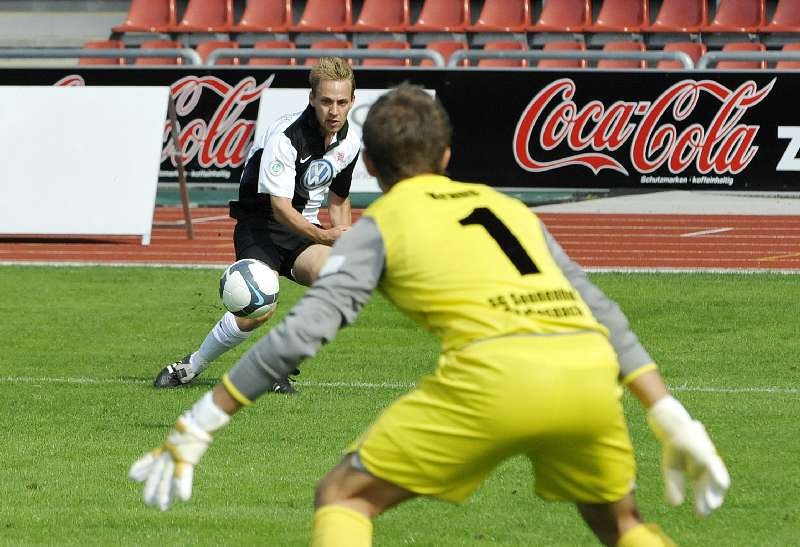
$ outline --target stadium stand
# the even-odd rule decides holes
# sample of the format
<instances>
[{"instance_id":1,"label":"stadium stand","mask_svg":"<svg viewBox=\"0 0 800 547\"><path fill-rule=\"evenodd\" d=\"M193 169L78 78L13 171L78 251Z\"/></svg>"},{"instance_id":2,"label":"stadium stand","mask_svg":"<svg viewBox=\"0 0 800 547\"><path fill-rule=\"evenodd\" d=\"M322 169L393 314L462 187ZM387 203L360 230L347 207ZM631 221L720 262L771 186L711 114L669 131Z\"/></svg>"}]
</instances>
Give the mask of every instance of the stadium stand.
<instances>
[{"instance_id":1,"label":"stadium stand","mask_svg":"<svg viewBox=\"0 0 800 547\"><path fill-rule=\"evenodd\" d=\"M109 39L107 40L95 40L86 42L83 46L84 49L121 49L125 47L122 41L113 39ZM99 58L83 57L79 59L79 65L125 65L125 58Z\"/></svg>"},{"instance_id":2,"label":"stadium stand","mask_svg":"<svg viewBox=\"0 0 800 547\"><path fill-rule=\"evenodd\" d=\"M453 52L462 49L469 49L469 44L465 41L448 41L432 41L428 43L426 47L441 54L446 63ZM420 66L425 67L434 66L433 62L427 59L421 61ZM468 66L468 60L463 60L459 66Z\"/></svg>"},{"instance_id":3,"label":"stadium stand","mask_svg":"<svg viewBox=\"0 0 800 547\"><path fill-rule=\"evenodd\" d=\"M233 24L233 0L190 0L181 19L171 31L182 33L205 32L210 33L224 33L229 32Z\"/></svg>"},{"instance_id":4,"label":"stadium stand","mask_svg":"<svg viewBox=\"0 0 800 547\"><path fill-rule=\"evenodd\" d=\"M470 0L425 0L416 22L408 29L413 32L464 32L471 22Z\"/></svg>"},{"instance_id":5,"label":"stadium stand","mask_svg":"<svg viewBox=\"0 0 800 547\"><path fill-rule=\"evenodd\" d=\"M730 61L719 61L715 68L722 69L748 70L759 69L766 69L766 61ZM766 47L762 43L748 42L729 42L723 46L722 51L727 52L752 51L766 51Z\"/></svg>"},{"instance_id":6,"label":"stadium stand","mask_svg":"<svg viewBox=\"0 0 800 547\"><path fill-rule=\"evenodd\" d=\"M400 59L378 58L363 59L361 65L364 66L395 66L406 67L411 65L411 60L408 58ZM407 41L387 40L377 40L369 43L367 49L371 50L390 49L410 49L410 45Z\"/></svg>"},{"instance_id":7,"label":"stadium stand","mask_svg":"<svg viewBox=\"0 0 800 547\"><path fill-rule=\"evenodd\" d=\"M134 64L137 65L172 65L183 64L183 59L180 57L140 57L135 59ZM143 49L178 49L182 47L177 41L156 39L158 40L148 40L141 43L139 47Z\"/></svg>"},{"instance_id":8,"label":"stadium stand","mask_svg":"<svg viewBox=\"0 0 800 547\"><path fill-rule=\"evenodd\" d=\"M197 44L195 49L203 61L205 62L209 54L216 49L225 49L238 48L238 43L230 40L207 40ZM228 58L224 58L217 61L218 65L239 65L239 58Z\"/></svg>"},{"instance_id":9,"label":"stadium stand","mask_svg":"<svg viewBox=\"0 0 800 547\"><path fill-rule=\"evenodd\" d=\"M473 32L524 32L531 25L530 4L529 0L485 0L477 20L474 24L467 26L466 30Z\"/></svg>"},{"instance_id":10,"label":"stadium stand","mask_svg":"<svg viewBox=\"0 0 800 547\"><path fill-rule=\"evenodd\" d=\"M121 34L133 32L162 33L168 32L176 26L176 0L132 0L126 19L122 24L112 28L112 33Z\"/></svg>"},{"instance_id":11,"label":"stadium stand","mask_svg":"<svg viewBox=\"0 0 800 547\"><path fill-rule=\"evenodd\" d=\"M791 61L786 60L782 61L778 61L775 68L779 70L796 70L800 69L800 61ZM791 52L800 52L800 42L795 42L793 43L787 43L782 46L782 51Z\"/></svg>"},{"instance_id":12,"label":"stadium stand","mask_svg":"<svg viewBox=\"0 0 800 547\"><path fill-rule=\"evenodd\" d=\"M587 68L587 63L585 59L539 59L537 66L539 68ZM554 41L546 43L542 49L545 51L585 51L586 47L585 43L575 40L567 41Z\"/></svg>"},{"instance_id":13,"label":"stadium stand","mask_svg":"<svg viewBox=\"0 0 800 547\"><path fill-rule=\"evenodd\" d=\"M346 32L352 25L352 5L351 0L308 0L297 24L290 27L289 31L306 33L323 32L329 33L336 32Z\"/></svg>"},{"instance_id":14,"label":"stadium stand","mask_svg":"<svg viewBox=\"0 0 800 547\"><path fill-rule=\"evenodd\" d=\"M596 21L586 29L591 32L622 32L626 33L639 32L645 24L649 22L649 0L603 0Z\"/></svg>"},{"instance_id":15,"label":"stadium stand","mask_svg":"<svg viewBox=\"0 0 800 547\"><path fill-rule=\"evenodd\" d=\"M608 69L639 69L646 68L646 62L643 60L602 59L597 62L597 68ZM604 44L603 51L635 51L642 52L646 51L646 47L642 42L634 41L612 41Z\"/></svg>"},{"instance_id":16,"label":"stadium stand","mask_svg":"<svg viewBox=\"0 0 800 547\"><path fill-rule=\"evenodd\" d=\"M312 49L352 49L352 43L346 40L328 39L326 40L319 40L312 43L310 47ZM303 64L307 65L314 65L318 63L320 59L308 57ZM349 64L353 64L352 59Z\"/></svg>"},{"instance_id":17,"label":"stadium stand","mask_svg":"<svg viewBox=\"0 0 800 547\"><path fill-rule=\"evenodd\" d=\"M348 30L355 33L360 32L374 32L401 33L406 32L410 24L410 11L409 0L365 0L358 17L356 21Z\"/></svg>"},{"instance_id":18,"label":"stadium stand","mask_svg":"<svg viewBox=\"0 0 800 547\"><path fill-rule=\"evenodd\" d=\"M277 33L285 33L293 22L292 0L247 0L244 11L238 22L229 29L232 33L262 32Z\"/></svg>"},{"instance_id":19,"label":"stadium stand","mask_svg":"<svg viewBox=\"0 0 800 547\"><path fill-rule=\"evenodd\" d=\"M774 13L770 21L759 29L762 32L766 32L771 33L775 32L800 33L800 2L797 0L778 0Z\"/></svg>"},{"instance_id":20,"label":"stadium stand","mask_svg":"<svg viewBox=\"0 0 800 547\"><path fill-rule=\"evenodd\" d=\"M484 67L490 67L494 68L503 67L528 67L527 59L480 59L477 66ZM523 51L527 49L527 45L518 41L495 41L486 43L483 48L484 51L501 50L516 50Z\"/></svg>"},{"instance_id":21,"label":"stadium stand","mask_svg":"<svg viewBox=\"0 0 800 547\"><path fill-rule=\"evenodd\" d=\"M292 66L296 64L296 58L280 58L258 57L250 58L247 64L252 65L288 66ZM254 43L253 46L254 49L296 49L295 43L289 40L262 40Z\"/></svg>"},{"instance_id":22,"label":"stadium stand","mask_svg":"<svg viewBox=\"0 0 800 547\"><path fill-rule=\"evenodd\" d=\"M592 7L591 0L549 0L544 6L536 23L527 30L534 32L555 32L574 33L581 32L592 22Z\"/></svg>"},{"instance_id":23,"label":"stadium stand","mask_svg":"<svg viewBox=\"0 0 800 547\"><path fill-rule=\"evenodd\" d=\"M680 51L688 54L696 65L699 58L707 52L707 48L705 44L698 42L670 42L664 46L663 51ZM666 60L658 61L656 68L667 70L679 70L685 68L682 64L676 61Z\"/></svg>"},{"instance_id":24,"label":"stadium stand","mask_svg":"<svg viewBox=\"0 0 800 547\"><path fill-rule=\"evenodd\" d=\"M715 16L711 23L701 30L714 33L723 32L735 32L739 33L756 32L766 24L765 11L766 13L765 0L720 0Z\"/></svg>"},{"instance_id":25,"label":"stadium stand","mask_svg":"<svg viewBox=\"0 0 800 547\"><path fill-rule=\"evenodd\" d=\"M683 33L699 33L702 28L708 25L708 6L706 0L663 0L657 15L652 23L644 26L642 30L646 32Z\"/></svg>"}]
</instances>

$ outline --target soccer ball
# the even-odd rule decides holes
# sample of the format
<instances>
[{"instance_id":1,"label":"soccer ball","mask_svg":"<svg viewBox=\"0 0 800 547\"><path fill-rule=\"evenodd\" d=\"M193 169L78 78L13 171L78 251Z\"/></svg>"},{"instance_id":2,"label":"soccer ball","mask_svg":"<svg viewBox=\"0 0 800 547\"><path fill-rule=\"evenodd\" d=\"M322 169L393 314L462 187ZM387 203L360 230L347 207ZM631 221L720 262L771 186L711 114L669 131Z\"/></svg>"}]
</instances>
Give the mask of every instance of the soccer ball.
<instances>
[{"instance_id":1,"label":"soccer ball","mask_svg":"<svg viewBox=\"0 0 800 547\"><path fill-rule=\"evenodd\" d=\"M241 317L256 318L264 315L270 311L277 303L279 292L279 282L277 274L267 265L255 259L242 259L230 265L223 273L220 279L220 296L225 307L235 315Z\"/></svg>"}]
</instances>

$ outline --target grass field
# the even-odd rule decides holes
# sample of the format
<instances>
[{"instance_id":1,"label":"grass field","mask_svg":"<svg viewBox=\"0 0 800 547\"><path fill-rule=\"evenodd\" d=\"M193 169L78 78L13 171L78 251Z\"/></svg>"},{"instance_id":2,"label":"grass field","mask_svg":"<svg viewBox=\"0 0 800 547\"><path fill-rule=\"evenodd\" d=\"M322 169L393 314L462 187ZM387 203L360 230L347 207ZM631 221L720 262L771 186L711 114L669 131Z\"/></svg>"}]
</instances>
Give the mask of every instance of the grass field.
<instances>
[{"instance_id":1,"label":"grass field","mask_svg":"<svg viewBox=\"0 0 800 547\"><path fill-rule=\"evenodd\" d=\"M437 343L376 296L354 326L303 367L298 397L267 395L223 430L197 470L194 499L165 513L143 506L140 487L126 480L127 468L138 455L160 443L177 415L191 405L244 351L239 347L210 368L200 385L177 391L155 391L149 384L161 366L195 348L221 313L216 292L217 271L146 268L61 268L8 266L0 267L0 534L0 545L307 545L314 484L340 457L340 452L388 402L408 389L419 376L433 369ZM645 517L659 522L682 545L800 545L800 435L800 343L798 339L798 277L774 275L595 274L592 279L620 303L683 403L706 425L729 466L734 482L725 506L708 520L696 519L689 504L673 509L662 503L658 445L647 429L642 412L628 395L625 400L639 465L639 501ZM461 545L595 545L571 505L543 503L532 494L530 471L521 459L508 460L465 505L459 506L418 499L376 520L376 545L456 546ZM284 281L280 316L303 291Z\"/></svg>"}]
</instances>

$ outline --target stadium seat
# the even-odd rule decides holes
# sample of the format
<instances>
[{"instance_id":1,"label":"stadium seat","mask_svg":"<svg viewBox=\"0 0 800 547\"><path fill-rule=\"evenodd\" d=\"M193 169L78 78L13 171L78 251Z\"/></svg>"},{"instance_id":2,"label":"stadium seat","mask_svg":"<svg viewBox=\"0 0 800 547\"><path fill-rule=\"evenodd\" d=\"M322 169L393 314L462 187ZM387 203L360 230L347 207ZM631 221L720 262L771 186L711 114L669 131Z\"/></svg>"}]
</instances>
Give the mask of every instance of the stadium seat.
<instances>
[{"instance_id":1,"label":"stadium seat","mask_svg":"<svg viewBox=\"0 0 800 547\"><path fill-rule=\"evenodd\" d=\"M526 59L481 59L477 62L479 67L527 67L528 63ZM523 51L527 50L527 44L517 41L495 41L486 43L483 49L484 51L501 50L512 50Z\"/></svg>"},{"instance_id":2,"label":"stadium seat","mask_svg":"<svg viewBox=\"0 0 800 547\"><path fill-rule=\"evenodd\" d=\"M582 32L584 28L591 24L592 12L591 0L548 0L544 6L537 22L527 29L534 32Z\"/></svg>"},{"instance_id":3,"label":"stadium seat","mask_svg":"<svg viewBox=\"0 0 800 547\"><path fill-rule=\"evenodd\" d=\"M766 61L720 61L716 64L716 68L721 69L749 70L756 69L762 69L766 68ZM764 44L754 42L729 42L723 46L722 52L755 51L766 51Z\"/></svg>"},{"instance_id":4,"label":"stadium seat","mask_svg":"<svg viewBox=\"0 0 800 547\"><path fill-rule=\"evenodd\" d=\"M463 41L433 41L426 44L426 48L440 53L446 63L452 54L456 51L462 49L470 49L467 43ZM419 65L425 67L435 66L434 62L428 59L423 59ZM469 62L465 59L460 62L459 66L469 66Z\"/></svg>"},{"instance_id":5,"label":"stadium seat","mask_svg":"<svg viewBox=\"0 0 800 547\"><path fill-rule=\"evenodd\" d=\"M229 29L231 33L258 32L285 33L293 22L292 17L292 0L248 0L244 11L238 22Z\"/></svg>"},{"instance_id":6,"label":"stadium seat","mask_svg":"<svg viewBox=\"0 0 800 547\"><path fill-rule=\"evenodd\" d=\"M134 63L136 65L172 65L183 64L183 57L137 57ZM182 48L181 44L175 41L169 40L148 40L150 41L145 41L140 44L140 49L178 49Z\"/></svg>"},{"instance_id":7,"label":"stadium seat","mask_svg":"<svg viewBox=\"0 0 800 547\"><path fill-rule=\"evenodd\" d=\"M176 25L176 7L175 0L132 0L126 19L122 24L111 28L113 33L139 32L162 33L167 32Z\"/></svg>"},{"instance_id":8,"label":"stadium seat","mask_svg":"<svg viewBox=\"0 0 800 547\"><path fill-rule=\"evenodd\" d=\"M412 61L408 58L401 59L387 58L367 58L362 60L362 66L410 66ZM410 45L407 41L386 40L381 41L374 41L369 43L367 49L371 50L390 49L410 49Z\"/></svg>"},{"instance_id":9,"label":"stadium seat","mask_svg":"<svg viewBox=\"0 0 800 547\"><path fill-rule=\"evenodd\" d=\"M606 69L637 69L646 68L646 60L628 60L606 59L600 59L597 64L597 68ZM645 46L642 42L632 41L612 41L604 44L602 50L607 52L634 51L638 51L642 52L646 50Z\"/></svg>"},{"instance_id":10,"label":"stadium seat","mask_svg":"<svg viewBox=\"0 0 800 547\"><path fill-rule=\"evenodd\" d=\"M774 13L770 21L760 29L763 32L800 32L800 3L796 0L778 0Z\"/></svg>"},{"instance_id":11,"label":"stadium seat","mask_svg":"<svg viewBox=\"0 0 800 547\"><path fill-rule=\"evenodd\" d=\"M297 32L346 32L352 25L352 5L351 0L308 0L298 23L290 27L290 31Z\"/></svg>"},{"instance_id":12,"label":"stadium seat","mask_svg":"<svg viewBox=\"0 0 800 547\"><path fill-rule=\"evenodd\" d=\"M525 32L531 23L530 0L485 0L477 21L467 27L467 31L478 32Z\"/></svg>"},{"instance_id":13,"label":"stadium seat","mask_svg":"<svg viewBox=\"0 0 800 547\"><path fill-rule=\"evenodd\" d=\"M238 48L238 44L234 41L216 40L210 40L198 43L195 49L200 56L205 65L207 58L211 52L217 49L221 49ZM239 65L239 58L222 58L216 62L216 65Z\"/></svg>"},{"instance_id":14,"label":"stadium seat","mask_svg":"<svg viewBox=\"0 0 800 547\"><path fill-rule=\"evenodd\" d=\"M649 24L649 0L603 0L597 18L594 23L584 30L592 32L639 32L645 24Z\"/></svg>"},{"instance_id":15,"label":"stadium seat","mask_svg":"<svg viewBox=\"0 0 800 547\"><path fill-rule=\"evenodd\" d=\"M197 32L220 33L228 32L233 24L233 0L190 0L181 19L173 30L175 32Z\"/></svg>"},{"instance_id":16,"label":"stadium seat","mask_svg":"<svg viewBox=\"0 0 800 547\"><path fill-rule=\"evenodd\" d=\"M253 44L253 49L295 49L296 47L295 42L288 40L261 40L263 41L258 41ZM249 60L248 65L264 65L279 66L296 65L296 58L271 58L251 57Z\"/></svg>"},{"instance_id":17,"label":"stadium seat","mask_svg":"<svg viewBox=\"0 0 800 547\"><path fill-rule=\"evenodd\" d=\"M310 49L352 49L352 43L346 40L328 39L324 40L319 40L314 42L310 45ZM306 58L304 65L315 65L319 63L319 58ZM353 63L352 58L347 61L352 65Z\"/></svg>"},{"instance_id":18,"label":"stadium seat","mask_svg":"<svg viewBox=\"0 0 800 547\"><path fill-rule=\"evenodd\" d=\"M469 0L425 0L417 20L408 30L415 32L464 32L471 21Z\"/></svg>"},{"instance_id":19,"label":"stadium seat","mask_svg":"<svg viewBox=\"0 0 800 547\"><path fill-rule=\"evenodd\" d=\"M584 68L588 65L585 59L540 59L537 64L537 68ZM583 51L587 49L583 42L575 41L554 41L545 43L542 49L544 51L559 51L563 50L570 51Z\"/></svg>"},{"instance_id":20,"label":"stadium seat","mask_svg":"<svg viewBox=\"0 0 800 547\"><path fill-rule=\"evenodd\" d=\"M800 61L778 61L776 64L776 69L780 70L784 70L788 69L792 70L796 70L800 69ZM783 45L781 51L790 52L800 52L800 41L795 43L787 43Z\"/></svg>"},{"instance_id":21,"label":"stadium seat","mask_svg":"<svg viewBox=\"0 0 800 547\"><path fill-rule=\"evenodd\" d=\"M680 51L688 54L696 65L700 58L707 52L707 48L705 44L698 42L670 42L664 46L663 51ZM666 60L659 61L656 68L667 70L676 70L683 69L684 65L678 61Z\"/></svg>"},{"instance_id":22,"label":"stadium seat","mask_svg":"<svg viewBox=\"0 0 800 547\"><path fill-rule=\"evenodd\" d=\"M96 40L92 41L89 41L83 44L82 49L124 49L124 45L122 41L118 40ZM78 63L80 65L125 65L125 58L119 58L103 57L105 58L80 57Z\"/></svg>"},{"instance_id":23,"label":"stadium seat","mask_svg":"<svg viewBox=\"0 0 800 547\"><path fill-rule=\"evenodd\" d=\"M410 13L409 0L365 0L358 18L349 30L353 32L405 32L410 24Z\"/></svg>"},{"instance_id":24,"label":"stadium seat","mask_svg":"<svg viewBox=\"0 0 800 547\"><path fill-rule=\"evenodd\" d=\"M652 24L644 26L642 31L649 32L694 33L699 33L702 28L708 25L708 9L707 0L663 0L658 13Z\"/></svg>"},{"instance_id":25,"label":"stadium seat","mask_svg":"<svg viewBox=\"0 0 800 547\"><path fill-rule=\"evenodd\" d=\"M702 30L706 32L756 32L766 24L765 7L765 0L720 0L713 21Z\"/></svg>"}]
</instances>

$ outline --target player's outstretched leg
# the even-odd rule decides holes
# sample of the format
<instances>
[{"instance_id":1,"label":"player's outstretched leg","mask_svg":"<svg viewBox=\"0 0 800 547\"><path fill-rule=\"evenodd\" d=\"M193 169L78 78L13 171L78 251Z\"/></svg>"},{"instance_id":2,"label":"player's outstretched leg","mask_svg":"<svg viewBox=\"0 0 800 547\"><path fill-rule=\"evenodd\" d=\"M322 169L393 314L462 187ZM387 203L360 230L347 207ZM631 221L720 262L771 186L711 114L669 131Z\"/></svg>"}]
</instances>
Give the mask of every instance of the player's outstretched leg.
<instances>
[{"instance_id":1,"label":"player's outstretched leg","mask_svg":"<svg viewBox=\"0 0 800 547\"><path fill-rule=\"evenodd\" d=\"M578 504L577 507L584 520L603 545L625 547L673 547L677 545L655 524L642 522L633 494L630 493L619 501L605 504Z\"/></svg>"}]
</instances>

